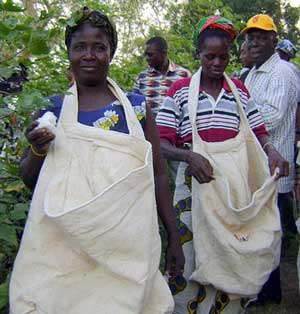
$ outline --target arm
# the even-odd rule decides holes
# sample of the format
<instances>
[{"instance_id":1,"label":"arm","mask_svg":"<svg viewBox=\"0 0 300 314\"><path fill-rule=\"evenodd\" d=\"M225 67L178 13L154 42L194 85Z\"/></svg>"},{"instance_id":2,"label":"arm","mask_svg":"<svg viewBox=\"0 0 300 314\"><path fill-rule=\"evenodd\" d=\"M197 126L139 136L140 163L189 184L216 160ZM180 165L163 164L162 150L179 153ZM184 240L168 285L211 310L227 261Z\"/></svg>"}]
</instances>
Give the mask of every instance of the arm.
<instances>
[{"instance_id":1,"label":"arm","mask_svg":"<svg viewBox=\"0 0 300 314\"><path fill-rule=\"evenodd\" d=\"M260 143L263 149L268 157L268 162L271 175L273 175L277 167L280 170L276 177L276 180L284 176L288 176L289 172L289 164L279 153L274 147L269 140L268 132L267 131L261 115L257 108L256 103L251 99L249 100L250 96L248 90L242 84L242 88L244 88L244 97L241 97L247 117L250 126Z\"/></svg>"},{"instance_id":2,"label":"arm","mask_svg":"<svg viewBox=\"0 0 300 314\"><path fill-rule=\"evenodd\" d=\"M153 162L155 182L155 190L158 213L165 227L168 234L168 245L166 257L166 271L168 271L171 276L176 276L182 272L184 265L184 257L180 241L179 233L176 224L175 217L172 210L172 200L169 185L169 179L165 172L165 161L161 154L158 134L155 122L150 108L147 105L146 110L146 129L145 127L146 139L152 144L153 156Z\"/></svg>"},{"instance_id":3,"label":"arm","mask_svg":"<svg viewBox=\"0 0 300 314\"><path fill-rule=\"evenodd\" d=\"M167 159L187 162L189 170L192 176L194 176L199 183L207 183L214 179L213 174L213 169L209 162L206 158L199 154L187 149L179 148L173 145L165 139L161 139L161 147L163 154Z\"/></svg>"},{"instance_id":4,"label":"arm","mask_svg":"<svg viewBox=\"0 0 300 314\"><path fill-rule=\"evenodd\" d=\"M39 175L40 170L42 166L51 142L56 136L50 132L45 128L39 129L37 130L35 129L38 124L35 120L26 130L25 135L27 139L30 144L30 147L26 148L22 155L20 162L19 168L20 174L26 186L32 189L34 189L36 183ZM33 116L36 120L39 116L39 112Z\"/></svg>"},{"instance_id":5,"label":"arm","mask_svg":"<svg viewBox=\"0 0 300 314\"><path fill-rule=\"evenodd\" d=\"M156 118L157 124L158 124L161 142L161 147L163 154L166 159L180 161L184 161L188 163L190 173L196 178L199 183L207 183L214 179L213 176L213 169L208 160L202 156L189 150L177 147L176 144L178 140L178 135L180 127L182 114L180 105L175 95L181 87L177 80L170 88Z\"/></svg>"},{"instance_id":6,"label":"arm","mask_svg":"<svg viewBox=\"0 0 300 314\"><path fill-rule=\"evenodd\" d=\"M288 161L285 160L274 147L269 140L269 139L268 135L264 135L264 136L257 137L259 141L268 158L268 162L271 175L273 175L275 171L276 167L277 168L279 169L279 173L277 174L276 179L278 179L281 177L285 177L289 175L289 165Z\"/></svg>"}]
</instances>

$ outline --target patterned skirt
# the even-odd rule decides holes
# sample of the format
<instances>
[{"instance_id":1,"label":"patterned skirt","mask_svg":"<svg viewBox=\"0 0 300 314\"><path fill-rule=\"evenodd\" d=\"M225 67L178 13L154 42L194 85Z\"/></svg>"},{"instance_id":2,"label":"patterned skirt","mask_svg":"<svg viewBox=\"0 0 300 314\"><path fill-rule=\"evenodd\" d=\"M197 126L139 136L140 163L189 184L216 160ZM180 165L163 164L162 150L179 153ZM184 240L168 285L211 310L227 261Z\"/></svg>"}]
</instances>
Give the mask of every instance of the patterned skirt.
<instances>
[{"instance_id":1,"label":"patterned skirt","mask_svg":"<svg viewBox=\"0 0 300 314\"><path fill-rule=\"evenodd\" d=\"M175 307L174 314L240 314L245 313L246 304L248 303L248 299L239 298L232 300L227 293L217 290L213 286L203 285L197 282L189 280L189 279L195 268L195 256L193 244L192 219L191 214L191 177L188 173L187 168L187 163L181 162L178 168L175 187L174 202L174 210L176 217L177 226L180 231L181 239L186 262L183 274L173 280L169 280L169 285L175 301Z\"/></svg>"}]
</instances>

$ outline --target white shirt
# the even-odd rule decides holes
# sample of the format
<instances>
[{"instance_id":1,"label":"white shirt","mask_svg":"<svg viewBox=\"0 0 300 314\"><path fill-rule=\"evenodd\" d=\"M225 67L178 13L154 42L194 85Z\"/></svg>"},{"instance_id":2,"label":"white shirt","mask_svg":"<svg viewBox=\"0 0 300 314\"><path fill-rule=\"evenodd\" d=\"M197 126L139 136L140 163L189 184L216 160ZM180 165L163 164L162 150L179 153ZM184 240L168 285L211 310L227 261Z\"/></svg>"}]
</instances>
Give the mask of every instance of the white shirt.
<instances>
[{"instance_id":1,"label":"white shirt","mask_svg":"<svg viewBox=\"0 0 300 314\"><path fill-rule=\"evenodd\" d=\"M292 63L288 61L285 61L290 68L292 69L298 80L297 84L298 98L298 103L300 103L300 72L298 68Z\"/></svg>"},{"instance_id":2,"label":"white shirt","mask_svg":"<svg viewBox=\"0 0 300 314\"><path fill-rule=\"evenodd\" d=\"M279 184L279 193L286 193L294 190L294 148L295 126L295 120L297 101L297 78L285 61L281 60L277 53L274 53L268 60L257 69L253 67L246 78L245 84L257 106L265 123L269 136L271 142L284 158L290 162L290 173L289 177L280 179Z\"/></svg>"}]
</instances>

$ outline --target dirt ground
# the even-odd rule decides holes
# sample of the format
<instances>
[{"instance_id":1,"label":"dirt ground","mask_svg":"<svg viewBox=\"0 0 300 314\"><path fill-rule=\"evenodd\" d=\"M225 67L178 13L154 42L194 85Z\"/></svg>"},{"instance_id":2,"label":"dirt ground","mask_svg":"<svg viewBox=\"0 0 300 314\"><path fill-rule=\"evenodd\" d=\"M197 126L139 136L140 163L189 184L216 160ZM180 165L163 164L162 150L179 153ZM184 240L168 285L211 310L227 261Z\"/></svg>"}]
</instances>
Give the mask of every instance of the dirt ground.
<instances>
[{"instance_id":1,"label":"dirt ground","mask_svg":"<svg viewBox=\"0 0 300 314\"><path fill-rule=\"evenodd\" d=\"M281 274L282 290L283 296L282 301L280 305L268 304L263 307L252 307L247 310L246 314L300 314L300 298L298 280L297 265L298 243L298 239L295 238L292 244L288 254L282 258L281 263Z\"/></svg>"}]
</instances>

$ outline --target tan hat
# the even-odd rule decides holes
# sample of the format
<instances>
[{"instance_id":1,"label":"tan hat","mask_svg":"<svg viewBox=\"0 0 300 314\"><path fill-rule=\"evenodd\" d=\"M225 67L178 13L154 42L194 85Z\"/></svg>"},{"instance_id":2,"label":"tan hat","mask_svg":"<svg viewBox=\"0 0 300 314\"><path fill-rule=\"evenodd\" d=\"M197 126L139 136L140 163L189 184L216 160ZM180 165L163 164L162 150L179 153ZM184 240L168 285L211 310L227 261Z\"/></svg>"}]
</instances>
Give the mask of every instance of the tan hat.
<instances>
[{"instance_id":1,"label":"tan hat","mask_svg":"<svg viewBox=\"0 0 300 314\"><path fill-rule=\"evenodd\" d=\"M263 30L268 31L273 31L277 33L277 28L273 20L269 15L263 14L259 14L252 17L248 20L247 25L241 32L242 33L246 33L249 29L253 29L254 28Z\"/></svg>"}]
</instances>

